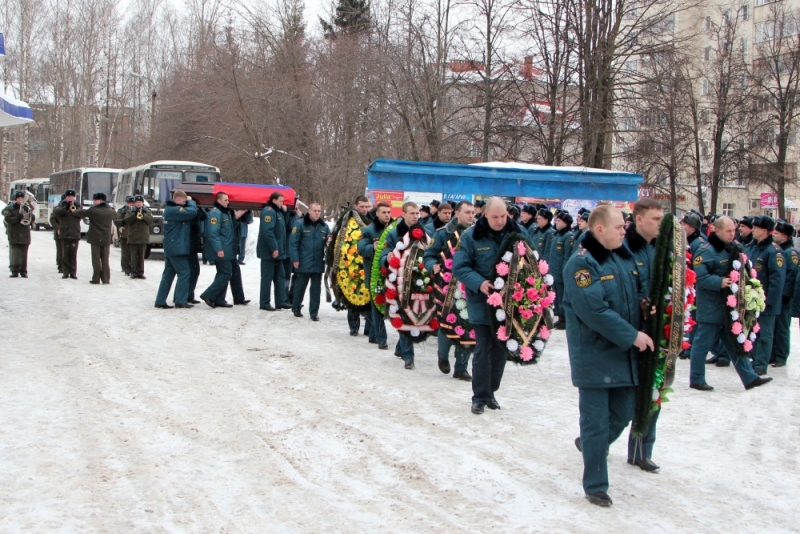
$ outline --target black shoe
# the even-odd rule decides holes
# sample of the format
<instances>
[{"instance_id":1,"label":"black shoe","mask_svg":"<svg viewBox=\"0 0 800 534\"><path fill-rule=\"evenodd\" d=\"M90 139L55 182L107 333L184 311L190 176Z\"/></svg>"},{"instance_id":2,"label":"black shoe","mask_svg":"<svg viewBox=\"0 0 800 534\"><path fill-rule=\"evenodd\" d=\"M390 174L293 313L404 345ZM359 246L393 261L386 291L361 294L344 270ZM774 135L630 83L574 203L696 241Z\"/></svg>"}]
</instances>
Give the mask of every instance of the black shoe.
<instances>
[{"instance_id":1,"label":"black shoe","mask_svg":"<svg viewBox=\"0 0 800 534\"><path fill-rule=\"evenodd\" d=\"M472 402L471 411L472 413L477 415L485 413L484 412L484 405L482 404L478 401L474 401Z\"/></svg>"},{"instance_id":2,"label":"black shoe","mask_svg":"<svg viewBox=\"0 0 800 534\"><path fill-rule=\"evenodd\" d=\"M221 303L216 304L216 307L228 308L232 308L233 306L232 304L225 302Z\"/></svg>"},{"instance_id":3,"label":"black shoe","mask_svg":"<svg viewBox=\"0 0 800 534\"><path fill-rule=\"evenodd\" d=\"M175 307L165 304L157 304L156 303L155 308L164 309L172 309Z\"/></svg>"},{"instance_id":4,"label":"black shoe","mask_svg":"<svg viewBox=\"0 0 800 534\"><path fill-rule=\"evenodd\" d=\"M731 363L727 360L720 360L716 362L715 366L718 367L729 367Z\"/></svg>"},{"instance_id":5,"label":"black shoe","mask_svg":"<svg viewBox=\"0 0 800 534\"><path fill-rule=\"evenodd\" d=\"M372 339L368 340L368 343L371 344L377 344L377 341L373 340L375 339Z\"/></svg>"},{"instance_id":6,"label":"black shoe","mask_svg":"<svg viewBox=\"0 0 800 534\"><path fill-rule=\"evenodd\" d=\"M351 336L355 337L358 336L358 332L356 331L351 331L350 333L350 337Z\"/></svg>"},{"instance_id":7,"label":"black shoe","mask_svg":"<svg viewBox=\"0 0 800 534\"><path fill-rule=\"evenodd\" d=\"M182 309L189 309L195 307L191 304L187 304L189 303L184 304L180 304L176 303L175 306L175 308Z\"/></svg>"},{"instance_id":8,"label":"black shoe","mask_svg":"<svg viewBox=\"0 0 800 534\"><path fill-rule=\"evenodd\" d=\"M96 285L101 283L98 281L94 281L90 280L89 284L93 284Z\"/></svg>"},{"instance_id":9,"label":"black shoe","mask_svg":"<svg viewBox=\"0 0 800 534\"><path fill-rule=\"evenodd\" d=\"M311 320L315 322L319 322L320 320L318 316L316 315L312 315L311 318ZM302 317L302 314L301 315Z\"/></svg>"},{"instance_id":10,"label":"black shoe","mask_svg":"<svg viewBox=\"0 0 800 534\"><path fill-rule=\"evenodd\" d=\"M195 299L192 299L188 300L188 303L193 304L199 304L202 302L200 301Z\"/></svg>"},{"instance_id":11,"label":"black shoe","mask_svg":"<svg viewBox=\"0 0 800 534\"><path fill-rule=\"evenodd\" d=\"M251 301L249 300L245 300L238 302L234 302L234 305L246 305Z\"/></svg>"},{"instance_id":12,"label":"black shoe","mask_svg":"<svg viewBox=\"0 0 800 534\"><path fill-rule=\"evenodd\" d=\"M603 507L608 507L613 504L611 499L609 495L605 492L598 492L590 494L586 494L586 499L591 503Z\"/></svg>"},{"instance_id":13,"label":"black shoe","mask_svg":"<svg viewBox=\"0 0 800 534\"><path fill-rule=\"evenodd\" d=\"M76 280L79 278L76 275L72 274L70 274L69 277L70 279L74 279Z\"/></svg>"},{"instance_id":14,"label":"black shoe","mask_svg":"<svg viewBox=\"0 0 800 534\"><path fill-rule=\"evenodd\" d=\"M293 315L296 317L300 318L304 317L302 313L295 311L293 311Z\"/></svg>"},{"instance_id":15,"label":"black shoe","mask_svg":"<svg viewBox=\"0 0 800 534\"><path fill-rule=\"evenodd\" d=\"M454 372L453 377L455 379L459 379L465 381L471 382L472 380L472 376L466 371L465 371Z\"/></svg>"},{"instance_id":16,"label":"black shoe","mask_svg":"<svg viewBox=\"0 0 800 534\"><path fill-rule=\"evenodd\" d=\"M690 358L690 353L686 351L682 351L679 355L679 359L684 360L686 360Z\"/></svg>"},{"instance_id":17,"label":"black shoe","mask_svg":"<svg viewBox=\"0 0 800 534\"><path fill-rule=\"evenodd\" d=\"M766 370L764 369L754 369L754 371L758 376L762 376L766 374Z\"/></svg>"},{"instance_id":18,"label":"black shoe","mask_svg":"<svg viewBox=\"0 0 800 534\"><path fill-rule=\"evenodd\" d=\"M775 362L771 364L772 367L777 368L783 367L787 364L780 362Z\"/></svg>"},{"instance_id":19,"label":"black shoe","mask_svg":"<svg viewBox=\"0 0 800 534\"><path fill-rule=\"evenodd\" d=\"M449 360L446 360L438 359L438 366L440 370L443 374L449 374L451 369L450 367Z\"/></svg>"},{"instance_id":20,"label":"black shoe","mask_svg":"<svg viewBox=\"0 0 800 534\"><path fill-rule=\"evenodd\" d=\"M62 279L68 279L69 277L69 275L67 274L62 274Z\"/></svg>"},{"instance_id":21,"label":"black shoe","mask_svg":"<svg viewBox=\"0 0 800 534\"><path fill-rule=\"evenodd\" d=\"M690 384L690 388L695 389L701 391L712 391L715 389L714 388L706 383L701 383L703 384Z\"/></svg>"},{"instance_id":22,"label":"black shoe","mask_svg":"<svg viewBox=\"0 0 800 534\"><path fill-rule=\"evenodd\" d=\"M402 355L399 351L395 351L394 354L396 357L401 358L402 356Z\"/></svg>"},{"instance_id":23,"label":"black shoe","mask_svg":"<svg viewBox=\"0 0 800 534\"><path fill-rule=\"evenodd\" d=\"M745 389L748 390L761 386L767 383L772 381L774 379L771 377L761 377L757 379L746 385L745 384Z\"/></svg>"},{"instance_id":24,"label":"black shoe","mask_svg":"<svg viewBox=\"0 0 800 534\"><path fill-rule=\"evenodd\" d=\"M260 307L261 310L270 311L276 311L276 308L270 305L266 305L268 306L264 306Z\"/></svg>"},{"instance_id":25,"label":"black shoe","mask_svg":"<svg viewBox=\"0 0 800 534\"><path fill-rule=\"evenodd\" d=\"M712 356L712 357L707 359L705 362L705 364L715 364L719 361L719 357L717 356Z\"/></svg>"},{"instance_id":26,"label":"black shoe","mask_svg":"<svg viewBox=\"0 0 800 534\"><path fill-rule=\"evenodd\" d=\"M405 361L404 368L408 370L415 370L414 359Z\"/></svg>"},{"instance_id":27,"label":"black shoe","mask_svg":"<svg viewBox=\"0 0 800 534\"><path fill-rule=\"evenodd\" d=\"M380 343L379 345L378 343L378 348L381 350L388 350L388 344L386 343Z\"/></svg>"},{"instance_id":28,"label":"black shoe","mask_svg":"<svg viewBox=\"0 0 800 534\"><path fill-rule=\"evenodd\" d=\"M8 277L13 278L17 278L19 275L17 273L13 273Z\"/></svg>"},{"instance_id":29,"label":"black shoe","mask_svg":"<svg viewBox=\"0 0 800 534\"><path fill-rule=\"evenodd\" d=\"M28 274L26 273L22 273L19 275L23 278L28 278Z\"/></svg>"},{"instance_id":30,"label":"black shoe","mask_svg":"<svg viewBox=\"0 0 800 534\"><path fill-rule=\"evenodd\" d=\"M502 408L501 407L497 401L493 398L491 398L488 402L487 400L486 406L490 409L495 410L499 410Z\"/></svg>"},{"instance_id":31,"label":"black shoe","mask_svg":"<svg viewBox=\"0 0 800 534\"><path fill-rule=\"evenodd\" d=\"M143 275L136 275L135 278L139 279L146 280L146 277ZM132 278L134 278L133 274L131 277Z\"/></svg>"},{"instance_id":32,"label":"black shoe","mask_svg":"<svg viewBox=\"0 0 800 534\"><path fill-rule=\"evenodd\" d=\"M202 301L206 303L206 305L207 305L212 308L216 308L216 304L208 298L201 295L200 297Z\"/></svg>"},{"instance_id":33,"label":"black shoe","mask_svg":"<svg viewBox=\"0 0 800 534\"><path fill-rule=\"evenodd\" d=\"M237 263L241 266L245 265L245 262L241 261Z\"/></svg>"},{"instance_id":34,"label":"black shoe","mask_svg":"<svg viewBox=\"0 0 800 534\"><path fill-rule=\"evenodd\" d=\"M289 304L283 304L279 306L278 305L278 309L290 309L293 307Z\"/></svg>"},{"instance_id":35,"label":"black shoe","mask_svg":"<svg viewBox=\"0 0 800 534\"><path fill-rule=\"evenodd\" d=\"M628 459L627 462L632 465L638 466L643 470L649 472L654 472L660 469L660 467L649 459L640 459L634 460Z\"/></svg>"},{"instance_id":36,"label":"black shoe","mask_svg":"<svg viewBox=\"0 0 800 534\"><path fill-rule=\"evenodd\" d=\"M582 438L578 437L576 439L575 437L574 443L576 447L579 452L582 452L581 443L581 439Z\"/></svg>"}]
</instances>

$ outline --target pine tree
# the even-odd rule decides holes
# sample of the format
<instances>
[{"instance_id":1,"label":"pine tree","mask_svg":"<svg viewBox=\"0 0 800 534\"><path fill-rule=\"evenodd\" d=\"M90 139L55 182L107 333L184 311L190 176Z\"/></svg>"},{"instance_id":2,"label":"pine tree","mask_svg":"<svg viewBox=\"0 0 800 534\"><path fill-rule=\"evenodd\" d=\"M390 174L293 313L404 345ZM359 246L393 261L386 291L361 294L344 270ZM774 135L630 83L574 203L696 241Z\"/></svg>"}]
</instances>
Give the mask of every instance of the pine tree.
<instances>
[{"instance_id":1,"label":"pine tree","mask_svg":"<svg viewBox=\"0 0 800 534\"><path fill-rule=\"evenodd\" d=\"M371 18L369 2L366 0L339 0L336 10L336 14L332 22L320 18L320 22L323 27L325 38L334 38L340 34L358 34L366 32L371 28Z\"/></svg>"}]
</instances>

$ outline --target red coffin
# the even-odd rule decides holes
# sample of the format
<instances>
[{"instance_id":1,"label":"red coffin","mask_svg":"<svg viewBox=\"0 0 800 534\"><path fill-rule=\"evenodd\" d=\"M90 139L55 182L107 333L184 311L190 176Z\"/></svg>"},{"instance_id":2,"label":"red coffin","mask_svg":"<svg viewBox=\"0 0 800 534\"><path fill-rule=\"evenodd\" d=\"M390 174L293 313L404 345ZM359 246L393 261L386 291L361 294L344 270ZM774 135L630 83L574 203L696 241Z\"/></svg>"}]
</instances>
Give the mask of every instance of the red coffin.
<instances>
[{"instance_id":1,"label":"red coffin","mask_svg":"<svg viewBox=\"0 0 800 534\"><path fill-rule=\"evenodd\" d=\"M269 200L270 195L274 192L279 192L284 195L284 204L293 206L295 204L296 192L291 187L274 185L248 184L219 182L214 184L213 193L224 192L228 194L231 206L238 207L259 208L263 208Z\"/></svg>"}]
</instances>

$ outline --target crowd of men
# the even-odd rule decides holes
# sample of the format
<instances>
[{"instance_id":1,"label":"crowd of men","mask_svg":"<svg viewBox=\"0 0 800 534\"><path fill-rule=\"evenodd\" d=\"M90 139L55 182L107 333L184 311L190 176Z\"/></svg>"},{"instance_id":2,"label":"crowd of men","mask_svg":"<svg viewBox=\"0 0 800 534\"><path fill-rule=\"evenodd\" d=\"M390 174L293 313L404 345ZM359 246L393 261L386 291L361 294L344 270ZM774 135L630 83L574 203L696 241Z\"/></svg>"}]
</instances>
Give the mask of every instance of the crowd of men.
<instances>
[{"instance_id":1,"label":"crowd of men","mask_svg":"<svg viewBox=\"0 0 800 534\"><path fill-rule=\"evenodd\" d=\"M508 206L497 196L483 201L433 202L428 206L405 202L396 226L387 235L379 263L388 267L389 254L411 229L422 228L432 239L423 257L425 268L437 275L443 267L442 252L457 232L460 237L452 263L452 273L466 288L469 320L477 335L474 350L469 350L438 332L438 367L445 375L451 373L450 352L454 352L453 378L471 382L473 392L471 410L475 414L502 409L495 396L500 386L507 358L505 346L491 330L488 297L492 293L496 259L507 234L520 232L548 265L554 279L556 328L566 329L573 385L579 389L580 435L574 442L584 459L583 485L588 501L601 506L611 505L608 489L607 451L632 420L638 376L639 353L655 345L642 328L651 304L647 300L656 239L665 210L654 199L639 199L629 216L608 204L579 212L577 222L567 211L552 211L545 205ZM798 253L793 247L793 225L762 215L737 221L727 216L705 217L691 210L681 218L696 276L696 326L689 334L691 348L680 356L690 360L690 388L706 392L715 389L706 382L706 365L734 366L746 391L768 383L767 368L787 365L791 318L800 316ZM186 192L176 189L163 212L164 270L154 306L160 309L189 308L202 302L214 309L246 304L241 274L247 226L255 220L251 211L230 209L228 195L220 191L211 209L200 209ZM304 216L287 209L282 195L274 192L260 214L257 247L261 276L259 309L270 312L288 310L301 319L305 292L309 291L309 317L318 322L326 248L332 238L318 203L312 203ZM75 207L75 191L68 191L51 216L58 253L58 266L63 278L76 279L81 219L90 219L87 241L92 246L93 284L110 283L109 251L112 225L116 225L122 249L121 270L133 279L144 278L144 257L153 218L140 196L127 198L126 205L114 212L100 192L89 209ZM725 331L726 291L732 284L729 260L740 245L750 259L766 294L766 309L758 319L760 331L750 357L742 357ZM365 224L357 248L364 261L368 285L377 244L392 220L392 207L383 201L374 206L362 195L353 204ZM26 276L30 227L20 228L22 194L3 211L10 245L11 277ZM349 335L359 336L364 318L364 335L381 350L388 350L385 318L373 303L368 314L347 310ZM644 438L628 438L628 462L652 473L660 468L651 460L660 410L655 413ZM200 253L217 268L213 283L195 299ZM394 353L409 371L415 369L412 336L401 332ZM174 282L173 306L166 303ZM230 285L233 304L225 299Z\"/></svg>"}]
</instances>

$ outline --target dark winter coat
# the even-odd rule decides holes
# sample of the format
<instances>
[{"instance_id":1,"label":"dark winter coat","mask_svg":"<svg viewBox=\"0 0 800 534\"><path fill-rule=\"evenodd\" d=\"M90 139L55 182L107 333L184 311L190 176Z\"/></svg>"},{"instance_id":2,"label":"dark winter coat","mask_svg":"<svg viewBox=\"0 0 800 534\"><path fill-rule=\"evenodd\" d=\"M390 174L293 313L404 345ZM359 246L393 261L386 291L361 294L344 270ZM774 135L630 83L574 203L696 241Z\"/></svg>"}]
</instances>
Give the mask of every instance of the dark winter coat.
<instances>
[{"instance_id":1,"label":"dark winter coat","mask_svg":"<svg viewBox=\"0 0 800 534\"><path fill-rule=\"evenodd\" d=\"M269 202L262 211L260 217L259 233L257 247L257 257L262 259L271 260L283 260L287 258L285 217L283 211L274 204ZM278 251L278 256L273 258L273 251Z\"/></svg>"},{"instance_id":2,"label":"dark winter coat","mask_svg":"<svg viewBox=\"0 0 800 534\"><path fill-rule=\"evenodd\" d=\"M695 320L702 323L721 324L725 321L727 291L722 290L722 280L728 273L731 267L730 263L730 257L736 244L726 244L713 232L709 237L707 242L699 246L691 261L696 275L696 305Z\"/></svg>"},{"instance_id":3,"label":"dark winter coat","mask_svg":"<svg viewBox=\"0 0 800 534\"><path fill-rule=\"evenodd\" d=\"M761 283L766 295L766 308L764 313L768 315L779 315L781 311L783 291L786 278L786 259L781 248L773 242L772 235L759 242L753 240L746 250L747 255L757 273L757 278Z\"/></svg>"},{"instance_id":4,"label":"dark winter coat","mask_svg":"<svg viewBox=\"0 0 800 534\"><path fill-rule=\"evenodd\" d=\"M197 213L198 209L194 200L188 200L185 206L180 205L170 199L163 213L163 244L165 256L170 257L189 255L191 250L191 232Z\"/></svg>"},{"instance_id":5,"label":"dark winter coat","mask_svg":"<svg viewBox=\"0 0 800 534\"><path fill-rule=\"evenodd\" d=\"M650 276L655 252L654 241L648 242L640 235L636 229L635 224L630 224L626 230L626 235L624 241L625 246L629 249L632 254L636 264L639 278L645 295L649 295Z\"/></svg>"},{"instance_id":6,"label":"dark winter coat","mask_svg":"<svg viewBox=\"0 0 800 534\"><path fill-rule=\"evenodd\" d=\"M361 239L359 239L357 246L358 254L362 257L365 268L365 277L367 286L369 286L371 279L371 271L372 263L374 258L375 246L385 230L385 226L376 217L371 224L367 226L362 230Z\"/></svg>"},{"instance_id":7,"label":"dark winter coat","mask_svg":"<svg viewBox=\"0 0 800 534\"><path fill-rule=\"evenodd\" d=\"M150 228L154 221L153 215L146 206L142 208L142 217L140 220L137 216L138 210L135 208L129 211L125 216L123 220L127 228L128 240L128 245L146 245L150 243Z\"/></svg>"},{"instance_id":8,"label":"dark winter coat","mask_svg":"<svg viewBox=\"0 0 800 534\"><path fill-rule=\"evenodd\" d=\"M234 224L238 224L231 210L215 203L214 207L208 212L205 224L205 254L207 258L215 260L235 260L235 241L237 237L237 233ZM224 256L220 259L217 254L220 251L224 251Z\"/></svg>"},{"instance_id":9,"label":"dark winter coat","mask_svg":"<svg viewBox=\"0 0 800 534\"><path fill-rule=\"evenodd\" d=\"M30 245L31 241L31 225L22 225L20 222L23 216L21 212L20 207L15 201L6 206L3 211L4 220L7 226L6 230L8 238L9 245Z\"/></svg>"},{"instance_id":10,"label":"dark winter coat","mask_svg":"<svg viewBox=\"0 0 800 534\"><path fill-rule=\"evenodd\" d=\"M290 259L293 263L300 262L295 271L303 273L323 273L325 269L325 263L324 259L327 240L330 233L329 227L321 218L313 222L307 214L296 221L291 233L289 248Z\"/></svg>"},{"instance_id":11,"label":"dark winter coat","mask_svg":"<svg viewBox=\"0 0 800 534\"><path fill-rule=\"evenodd\" d=\"M62 201L54 210L54 215L58 221L58 239L80 240L81 236L81 219L76 217L69 217L70 210L70 203L66 201Z\"/></svg>"},{"instance_id":12,"label":"dark winter coat","mask_svg":"<svg viewBox=\"0 0 800 534\"><path fill-rule=\"evenodd\" d=\"M111 244L112 240L112 228L117 217L117 212L110 206L106 202L102 202L87 209L80 209L69 212L69 217L84 218L89 218L89 228L86 236L88 244L102 246L107 246Z\"/></svg>"},{"instance_id":13,"label":"dark winter coat","mask_svg":"<svg viewBox=\"0 0 800 534\"><path fill-rule=\"evenodd\" d=\"M561 230L555 232L554 236L550 243L549 250L546 255L549 267L549 271L552 275L555 281L561 283L563 279L563 267L571 254L571 248L570 244L571 238L570 228L566 227Z\"/></svg>"}]
</instances>

